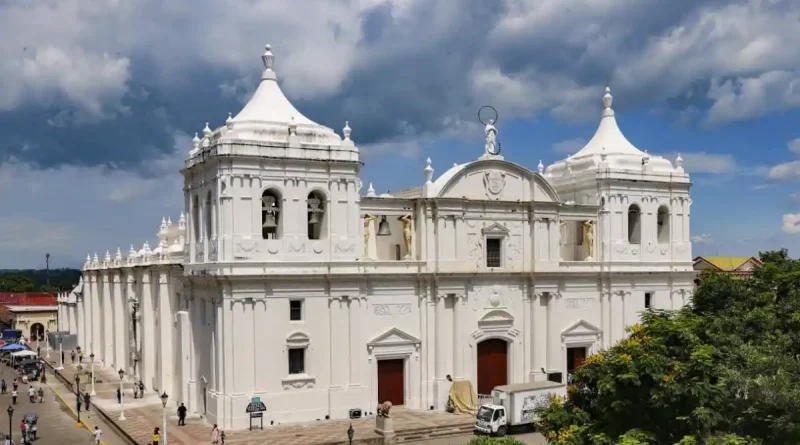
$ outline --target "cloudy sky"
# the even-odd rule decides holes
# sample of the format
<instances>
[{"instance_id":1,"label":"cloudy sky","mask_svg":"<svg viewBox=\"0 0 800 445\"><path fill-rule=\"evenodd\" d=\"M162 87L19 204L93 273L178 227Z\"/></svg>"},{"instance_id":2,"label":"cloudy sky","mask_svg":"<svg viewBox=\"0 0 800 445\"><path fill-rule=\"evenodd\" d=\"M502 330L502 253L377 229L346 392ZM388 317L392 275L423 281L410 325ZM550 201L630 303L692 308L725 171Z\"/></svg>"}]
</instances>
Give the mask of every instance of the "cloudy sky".
<instances>
[{"instance_id":1,"label":"cloudy sky","mask_svg":"<svg viewBox=\"0 0 800 445\"><path fill-rule=\"evenodd\" d=\"M696 254L752 254L784 245L800 256L800 32L800 2L787 0L718 1L682 0L193 0L21 0L0 2L0 232L0 267L43 267L45 252L51 252L51 267L78 266L87 253L153 240L162 216L178 217L182 204L180 169L192 135L208 121L215 127L241 108L260 76L263 45L270 42L277 57L276 68L287 96L310 118L339 130L348 119L366 164L362 177L381 191L419 185L426 156L438 171L481 155L483 142L475 111L486 103L500 110L500 139L507 159L535 168L540 158L546 165L579 149L592 135L600 115L604 85L612 85L620 127L638 148L672 157L681 152L694 183L692 229Z\"/></svg>"}]
</instances>

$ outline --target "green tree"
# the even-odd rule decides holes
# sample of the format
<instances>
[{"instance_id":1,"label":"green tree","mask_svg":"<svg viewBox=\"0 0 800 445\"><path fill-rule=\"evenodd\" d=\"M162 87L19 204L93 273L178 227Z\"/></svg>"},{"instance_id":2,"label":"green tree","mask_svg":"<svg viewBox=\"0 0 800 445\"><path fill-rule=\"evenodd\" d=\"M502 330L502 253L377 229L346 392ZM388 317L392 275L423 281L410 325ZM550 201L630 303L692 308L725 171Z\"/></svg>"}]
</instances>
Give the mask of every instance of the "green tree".
<instances>
[{"instance_id":1,"label":"green tree","mask_svg":"<svg viewBox=\"0 0 800 445\"><path fill-rule=\"evenodd\" d=\"M676 311L649 311L643 314L642 323L631 328L628 337L607 350L593 356L577 371L564 399L557 399L540 413L542 420L538 426L551 444L590 445L713 445L800 444L800 288L800 262L790 259L785 251L761 253L764 266L756 269L751 280L738 280L717 273L705 276L695 294L692 306Z\"/></svg>"},{"instance_id":2,"label":"green tree","mask_svg":"<svg viewBox=\"0 0 800 445\"><path fill-rule=\"evenodd\" d=\"M23 275L14 274L11 274L0 277L0 292L31 292L35 287L33 281L29 278Z\"/></svg>"}]
</instances>

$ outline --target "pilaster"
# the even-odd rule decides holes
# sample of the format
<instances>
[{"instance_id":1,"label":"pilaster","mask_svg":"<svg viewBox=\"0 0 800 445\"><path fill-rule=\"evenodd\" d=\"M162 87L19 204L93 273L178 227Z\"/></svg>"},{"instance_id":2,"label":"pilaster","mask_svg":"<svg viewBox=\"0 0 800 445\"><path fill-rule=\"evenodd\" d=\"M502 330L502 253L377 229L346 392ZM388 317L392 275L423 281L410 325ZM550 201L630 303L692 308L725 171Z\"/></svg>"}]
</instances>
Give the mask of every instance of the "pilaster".
<instances>
[{"instance_id":1,"label":"pilaster","mask_svg":"<svg viewBox=\"0 0 800 445\"><path fill-rule=\"evenodd\" d=\"M463 357L465 348L464 341L467 335L464 331L464 317L465 295L461 294L454 295L453 318L453 358L454 368L452 377L457 380L464 380L468 378L465 370Z\"/></svg>"},{"instance_id":2,"label":"pilaster","mask_svg":"<svg viewBox=\"0 0 800 445\"><path fill-rule=\"evenodd\" d=\"M155 323L155 318L156 314L153 295L152 271L148 268L143 268L141 276L141 302L140 307L142 322L142 348L140 357L141 361L141 372L142 380L146 387L151 390L156 389L155 380L157 353L155 339L156 332Z\"/></svg>"},{"instance_id":3,"label":"pilaster","mask_svg":"<svg viewBox=\"0 0 800 445\"><path fill-rule=\"evenodd\" d=\"M170 304L171 300L170 289L170 273L168 267L159 270L157 306L158 306L158 326L159 340L158 344L159 354L159 369L157 370L159 383L159 391L169 394L173 393L172 380L173 382L174 368L173 333L173 319Z\"/></svg>"},{"instance_id":4,"label":"pilaster","mask_svg":"<svg viewBox=\"0 0 800 445\"><path fill-rule=\"evenodd\" d=\"M112 282L116 273L117 272L106 270L102 272L103 278L103 292L100 306L101 310L100 315L102 322L101 347L98 347L99 351L95 351L96 356L99 355L101 360L105 366L113 366L114 356L114 334L113 325L114 321L113 317L114 313L113 300L114 302L113 286Z\"/></svg>"}]
</instances>

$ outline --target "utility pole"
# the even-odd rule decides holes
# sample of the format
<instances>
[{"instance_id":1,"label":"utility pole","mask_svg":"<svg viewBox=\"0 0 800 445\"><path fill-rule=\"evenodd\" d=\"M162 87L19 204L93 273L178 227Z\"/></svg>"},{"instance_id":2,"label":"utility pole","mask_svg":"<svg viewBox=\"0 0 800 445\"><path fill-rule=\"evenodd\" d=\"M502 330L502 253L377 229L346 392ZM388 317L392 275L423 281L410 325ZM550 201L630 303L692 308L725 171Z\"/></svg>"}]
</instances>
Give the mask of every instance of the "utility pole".
<instances>
[{"instance_id":1,"label":"utility pole","mask_svg":"<svg viewBox=\"0 0 800 445\"><path fill-rule=\"evenodd\" d=\"M49 262L50 254L48 253L46 253L46 283L49 287L50 284L49 277Z\"/></svg>"}]
</instances>

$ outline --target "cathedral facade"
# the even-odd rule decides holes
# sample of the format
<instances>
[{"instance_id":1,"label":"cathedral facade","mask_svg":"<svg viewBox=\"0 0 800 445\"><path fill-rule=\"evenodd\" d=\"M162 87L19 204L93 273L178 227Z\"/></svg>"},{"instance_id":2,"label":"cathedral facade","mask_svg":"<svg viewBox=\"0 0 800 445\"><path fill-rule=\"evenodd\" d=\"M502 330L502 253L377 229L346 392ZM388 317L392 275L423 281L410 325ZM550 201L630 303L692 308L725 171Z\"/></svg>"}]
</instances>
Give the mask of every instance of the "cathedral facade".
<instances>
[{"instance_id":1,"label":"cathedral facade","mask_svg":"<svg viewBox=\"0 0 800 445\"><path fill-rule=\"evenodd\" d=\"M359 151L348 122L340 134L305 117L286 99L277 82L274 53L267 46L260 85L244 108L220 127L196 136L183 166L185 204L177 222L162 220L156 244L87 257L81 282L73 292L59 297L61 329L77 335L78 343L106 366L121 368L151 391L168 392L171 402L181 403L226 430L248 427L247 403L256 396L267 406L265 421L287 422L347 417L353 408L372 414L382 400L420 410L445 410L451 380L470 380L477 394L488 394L497 385L550 379L562 381L591 354L618 341L646 308L676 309L690 301L694 277L690 236L690 182L679 158L673 162L637 149L622 135L615 118L610 90L606 90L600 124L594 137L579 152L546 168L541 163L532 170L502 157L493 120L488 122L474 161L455 165L438 175L431 159L419 168L420 186L378 196L370 183L363 191Z\"/></svg>"}]
</instances>

